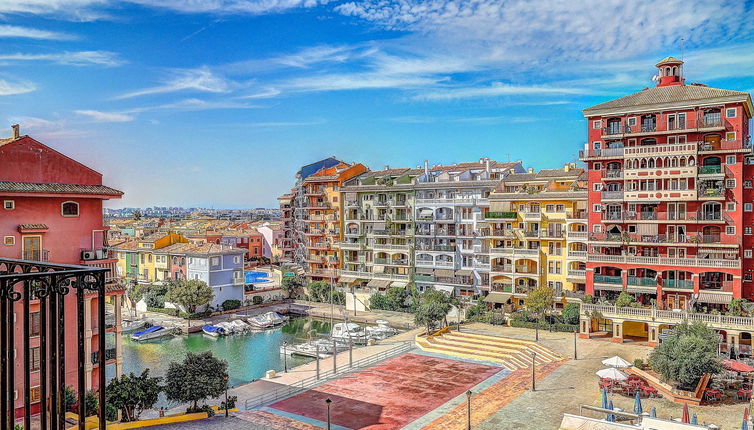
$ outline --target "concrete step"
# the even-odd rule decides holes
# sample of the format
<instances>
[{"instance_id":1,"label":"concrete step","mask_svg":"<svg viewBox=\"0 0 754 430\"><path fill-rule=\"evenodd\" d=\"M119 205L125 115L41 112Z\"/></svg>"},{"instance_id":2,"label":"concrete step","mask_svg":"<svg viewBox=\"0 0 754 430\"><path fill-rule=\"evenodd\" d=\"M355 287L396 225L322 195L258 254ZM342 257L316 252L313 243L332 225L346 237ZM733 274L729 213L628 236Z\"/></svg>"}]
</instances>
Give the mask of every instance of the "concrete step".
<instances>
[{"instance_id":1,"label":"concrete step","mask_svg":"<svg viewBox=\"0 0 754 430\"><path fill-rule=\"evenodd\" d=\"M435 339L443 343L478 349L501 353L508 353L512 354L520 351L522 347L514 345L513 346L500 344L488 343L481 340L470 340L449 336L444 336Z\"/></svg>"}]
</instances>

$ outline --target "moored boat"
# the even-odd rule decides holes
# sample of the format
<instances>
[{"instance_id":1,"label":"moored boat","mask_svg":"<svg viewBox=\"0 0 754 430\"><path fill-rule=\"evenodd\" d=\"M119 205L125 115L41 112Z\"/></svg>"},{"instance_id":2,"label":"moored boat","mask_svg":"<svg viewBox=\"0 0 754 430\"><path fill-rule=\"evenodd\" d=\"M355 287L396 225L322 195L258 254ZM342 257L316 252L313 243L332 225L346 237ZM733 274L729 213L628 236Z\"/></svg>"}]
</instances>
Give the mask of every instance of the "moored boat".
<instances>
[{"instance_id":1,"label":"moored boat","mask_svg":"<svg viewBox=\"0 0 754 430\"><path fill-rule=\"evenodd\" d=\"M226 331L223 327L215 326L207 324L207 325L202 326L202 330L204 334L205 334L212 337L217 337L224 336L228 333Z\"/></svg>"},{"instance_id":2,"label":"moored boat","mask_svg":"<svg viewBox=\"0 0 754 430\"><path fill-rule=\"evenodd\" d=\"M377 326L367 326L366 329L368 337L371 338L381 340L394 335L399 331L391 327L390 328L388 321L382 320L376 320Z\"/></svg>"},{"instance_id":3,"label":"moored boat","mask_svg":"<svg viewBox=\"0 0 754 430\"><path fill-rule=\"evenodd\" d=\"M273 327L279 325L284 324L288 320L288 316L282 316L275 312L268 312L263 314L248 318L248 323L252 328L259 329L264 329Z\"/></svg>"},{"instance_id":4,"label":"moored boat","mask_svg":"<svg viewBox=\"0 0 754 430\"><path fill-rule=\"evenodd\" d=\"M331 333L331 337L337 341L356 343L366 343L368 336L366 330L357 324L349 322L343 322L334 324Z\"/></svg>"},{"instance_id":5,"label":"moored boat","mask_svg":"<svg viewBox=\"0 0 754 430\"><path fill-rule=\"evenodd\" d=\"M126 334L131 333L142 330L147 328L152 325L146 320L137 320L133 321L124 321L122 325L122 333Z\"/></svg>"},{"instance_id":6,"label":"moored boat","mask_svg":"<svg viewBox=\"0 0 754 430\"><path fill-rule=\"evenodd\" d=\"M131 335L131 339L138 341L148 340L155 339L175 334L176 330L175 328L168 328L158 325L156 325L135 333Z\"/></svg>"}]
</instances>

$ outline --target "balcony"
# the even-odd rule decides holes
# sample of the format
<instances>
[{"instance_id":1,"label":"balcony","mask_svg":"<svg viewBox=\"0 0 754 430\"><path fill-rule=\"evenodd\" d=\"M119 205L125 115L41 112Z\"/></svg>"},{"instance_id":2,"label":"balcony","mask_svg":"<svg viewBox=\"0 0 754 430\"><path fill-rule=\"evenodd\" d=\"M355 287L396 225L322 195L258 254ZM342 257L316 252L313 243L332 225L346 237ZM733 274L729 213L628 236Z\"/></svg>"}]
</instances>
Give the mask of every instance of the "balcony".
<instances>
[{"instance_id":1,"label":"balcony","mask_svg":"<svg viewBox=\"0 0 754 430\"><path fill-rule=\"evenodd\" d=\"M586 231L567 231L567 238L573 240L587 240L588 238L588 232Z\"/></svg>"},{"instance_id":2,"label":"balcony","mask_svg":"<svg viewBox=\"0 0 754 430\"><path fill-rule=\"evenodd\" d=\"M598 275L594 275L593 280L595 284L599 283L599 284L622 285L622 277L620 276Z\"/></svg>"},{"instance_id":3,"label":"balcony","mask_svg":"<svg viewBox=\"0 0 754 430\"><path fill-rule=\"evenodd\" d=\"M738 140L725 140L718 142L699 142L698 148L699 152L719 152L732 151L751 152L751 145L748 141Z\"/></svg>"},{"instance_id":4,"label":"balcony","mask_svg":"<svg viewBox=\"0 0 754 430\"><path fill-rule=\"evenodd\" d=\"M48 250L23 250L21 259L29 261L42 262L48 262L49 260L50 254Z\"/></svg>"},{"instance_id":5,"label":"balcony","mask_svg":"<svg viewBox=\"0 0 754 430\"><path fill-rule=\"evenodd\" d=\"M540 236L541 238L550 239L563 239L565 236L565 232L561 230L559 231L544 230L540 232Z\"/></svg>"},{"instance_id":6,"label":"balcony","mask_svg":"<svg viewBox=\"0 0 754 430\"><path fill-rule=\"evenodd\" d=\"M623 157L624 153L624 147L618 147L616 148L593 149L587 150L579 150L579 158L583 160L590 158L619 158Z\"/></svg>"},{"instance_id":7,"label":"balcony","mask_svg":"<svg viewBox=\"0 0 754 430\"><path fill-rule=\"evenodd\" d=\"M523 219L527 221L541 221L542 217L542 213L540 212L523 212Z\"/></svg>"},{"instance_id":8,"label":"balcony","mask_svg":"<svg viewBox=\"0 0 754 430\"><path fill-rule=\"evenodd\" d=\"M587 251L579 251L569 250L566 256L570 259L579 259L586 260L587 256Z\"/></svg>"},{"instance_id":9,"label":"balcony","mask_svg":"<svg viewBox=\"0 0 754 430\"><path fill-rule=\"evenodd\" d=\"M586 278L586 270L572 269L568 269L567 275L569 278L584 279Z\"/></svg>"},{"instance_id":10,"label":"balcony","mask_svg":"<svg viewBox=\"0 0 754 430\"><path fill-rule=\"evenodd\" d=\"M513 255L517 257L536 257L540 255L540 249L515 248L513 248Z\"/></svg>"},{"instance_id":11,"label":"balcony","mask_svg":"<svg viewBox=\"0 0 754 430\"><path fill-rule=\"evenodd\" d=\"M581 317L588 319L590 315L596 313L601 315L606 319L611 319L635 321L640 321L659 324L667 324L676 325L685 322L701 321L714 329L750 331L754 324L754 318L750 317L740 317L689 312L678 310L662 310L651 308L620 308L615 306L611 306L588 304L581 304Z\"/></svg>"},{"instance_id":12,"label":"balcony","mask_svg":"<svg viewBox=\"0 0 754 430\"><path fill-rule=\"evenodd\" d=\"M629 276L627 279L627 283L629 286L646 287L651 287L655 288L657 286L657 282L655 278L647 277L637 277Z\"/></svg>"},{"instance_id":13,"label":"balcony","mask_svg":"<svg viewBox=\"0 0 754 430\"><path fill-rule=\"evenodd\" d=\"M361 243L355 242L341 242L340 245L340 249L345 250L360 250L364 247Z\"/></svg>"},{"instance_id":14,"label":"balcony","mask_svg":"<svg viewBox=\"0 0 754 430\"><path fill-rule=\"evenodd\" d=\"M490 220L494 220L498 219L503 220L512 220L517 218L517 212L488 212L484 214L484 218Z\"/></svg>"},{"instance_id":15,"label":"balcony","mask_svg":"<svg viewBox=\"0 0 754 430\"><path fill-rule=\"evenodd\" d=\"M491 271L494 272L505 273L512 274L513 272L513 265L508 264L506 265L492 265L491 267Z\"/></svg>"},{"instance_id":16,"label":"balcony","mask_svg":"<svg viewBox=\"0 0 754 430\"><path fill-rule=\"evenodd\" d=\"M375 250L400 251L409 251L410 248L409 245L381 244L374 243L376 244L371 244L371 248Z\"/></svg>"},{"instance_id":17,"label":"balcony","mask_svg":"<svg viewBox=\"0 0 754 430\"><path fill-rule=\"evenodd\" d=\"M698 169L698 174L701 175L716 175L723 174L721 165L710 165L706 166L699 166Z\"/></svg>"},{"instance_id":18,"label":"balcony","mask_svg":"<svg viewBox=\"0 0 754 430\"><path fill-rule=\"evenodd\" d=\"M445 252L455 252L457 246L446 245L424 244L420 244L416 246L416 251L424 251Z\"/></svg>"},{"instance_id":19,"label":"balcony","mask_svg":"<svg viewBox=\"0 0 754 430\"><path fill-rule=\"evenodd\" d=\"M723 268L740 269L741 263L741 259L712 259L688 258L650 257L640 256L618 255L608 255L591 253L587 255L587 262L604 263L613 263L634 265L647 266L657 265L662 266L689 267Z\"/></svg>"},{"instance_id":20,"label":"balcony","mask_svg":"<svg viewBox=\"0 0 754 430\"><path fill-rule=\"evenodd\" d=\"M624 194L622 190L617 190L619 191L602 191L601 196L602 194L602 199L603 201L608 200L623 200L624 196Z\"/></svg>"},{"instance_id":21,"label":"balcony","mask_svg":"<svg viewBox=\"0 0 754 430\"><path fill-rule=\"evenodd\" d=\"M113 348L106 348L105 351L105 362L108 362L112 360L115 360L117 356L116 353L116 348L112 347ZM91 353L91 363L94 364L99 364L99 351L96 351Z\"/></svg>"},{"instance_id":22,"label":"balcony","mask_svg":"<svg viewBox=\"0 0 754 430\"><path fill-rule=\"evenodd\" d=\"M693 290L694 284L692 280L682 280L668 279L663 281L663 288L676 289Z\"/></svg>"},{"instance_id":23,"label":"balcony","mask_svg":"<svg viewBox=\"0 0 754 430\"><path fill-rule=\"evenodd\" d=\"M606 178L611 178L615 179L622 178L623 176L623 170L617 169L606 169L608 170L604 170L603 177Z\"/></svg>"},{"instance_id":24,"label":"balcony","mask_svg":"<svg viewBox=\"0 0 754 430\"><path fill-rule=\"evenodd\" d=\"M698 199L701 200L711 199L716 200L725 198L725 188L719 188L715 187L705 188L700 187L698 191Z\"/></svg>"}]
</instances>

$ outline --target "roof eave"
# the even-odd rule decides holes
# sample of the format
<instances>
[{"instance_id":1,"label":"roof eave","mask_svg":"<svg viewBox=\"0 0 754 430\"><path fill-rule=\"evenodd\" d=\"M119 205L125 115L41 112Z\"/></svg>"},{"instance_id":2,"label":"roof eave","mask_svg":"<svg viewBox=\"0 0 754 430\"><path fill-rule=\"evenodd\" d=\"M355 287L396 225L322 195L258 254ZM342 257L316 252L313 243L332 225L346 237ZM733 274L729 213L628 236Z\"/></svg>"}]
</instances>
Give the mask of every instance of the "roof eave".
<instances>
[{"instance_id":1,"label":"roof eave","mask_svg":"<svg viewBox=\"0 0 754 430\"><path fill-rule=\"evenodd\" d=\"M729 103L744 103L750 117L754 112L751 96L748 93L744 96L728 96L713 98L703 99L696 101L677 102L640 105L632 107L618 108L598 108L599 105L582 110L582 115L586 118L597 116L606 116L619 115L649 111L655 111L659 109L677 109L696 106L700 106L708 104Z\"/></svg>"}]
</instances>

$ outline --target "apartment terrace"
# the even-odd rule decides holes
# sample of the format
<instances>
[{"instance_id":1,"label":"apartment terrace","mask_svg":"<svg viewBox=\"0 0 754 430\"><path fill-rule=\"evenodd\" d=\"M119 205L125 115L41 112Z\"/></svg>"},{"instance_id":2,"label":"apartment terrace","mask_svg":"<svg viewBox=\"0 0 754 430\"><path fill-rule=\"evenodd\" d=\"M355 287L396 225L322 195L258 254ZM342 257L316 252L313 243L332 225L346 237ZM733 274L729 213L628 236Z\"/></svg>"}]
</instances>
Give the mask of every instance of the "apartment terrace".
<instances>
[{"instance_id":1,"label":"apartment terrace","mask_svg":"<svg viewBox=\"0 0 754 430\"><path fill-rule=\"evenodd\" d=\"M641 235L624 233L622 234L600 233L591 233L589 241L595 243L612 243L619 242L625 244L652 245L672 245L695 246L732 247L738 247L740 244L740 237L732 239L736 241L724 241L722 235L716 234L704 234L670 235L661 234L653 235Z\"/></svg>"},{"instance_id":2,"label":"apartment terrace","mask_svg":"<svg viewBox=\"0 0 754 430\"><path fill-rule=\"evenodd\" d=\"M640 321L655 324L667 324L672 325L697 321L704 322L714 329L723 330L731 330L754 331L754 317L740 317L690 312L679 310L661 310L654 308L641 308L619 307L606 305L586 304L581 304L581 319L588 319L595 313L600 314L603 319Z\"/></svg>"},{"instance_id":3,"label":"apartment terrace","mask_svg":"<svg viewBox=\"0 0 754 430\"><path fill-rule=\"evenodd\" d=\"M416 205L450 205L473 206L489 206L489 198L460 198L457 197L453 198L416 198Z\"/></svg>"},{"instance_id":4,"label":"apartment terrace","mask_svg":"<svg viewBox=\"0 0 754 430\"><path fill-rule=\"evenodd\" d=\"M752 148L749 141L739 140L735 140L729 141L725 140L718 143L713 143L702 141L698 141L676 144L645 145L583 150L579 150L579 158L583 161L629 157L657 156L670 155L689 155L738 152L745 153L751 152Z\"/></svg>"},{"instance_id":5,"label":"apartment terrace","mask_svg":"<svg viewBox=\"0 0 754 430\"><path fill-rule=\"evenodd\" d=\"M376 279L398 281L409 281L410 275L406 274L386 273L382 273L362 271L340 270L339 272L340 276L344 276L351 277L359 279Z\"/></svg>"},{"instance_id":6,"label":"apartment terrace","mask_svg":"<svg viewBox=\"0 0 754 430\"><path fill-rule=\"evenodd\" d=\"M496 192L492 200L501 201L535 201L558 200L562 201L575 200L586 200L587 195L586 190L564 191L555 191L544 190L532 193L526 192L505 193Z\"/></svg>"},{"instance_id":7,"label":"apartment terrace","mask_svg":"<svg viewBox=\"0 0 754 430\"><path fill-rule=\"evenodd\" d=\"M720 268L741 269L741 259L716 259L694 258L683 258L653 257L622 255L609 255L590 253L587 256L587 261L595 263L611 263L635 265L648 265L686 267Z\"/></svg>"},{"instance_id":8,"label":"apartment terrace","mask_svg":"<svg viewBox=\"0 0 754 430\"><path fill-rule=\"evenodd\" d=\"M720 211L677 212L655 211L623 212L612 212L602 211L601 216L602 221L625 222L649 222L653 223L660 222L671 222L676 223L681 220L684 223L723 223L732 221L729 216Z\"/></svg>"},{"instance_id":9,"label":"apartment terrace","mask_svg":"<svg viewBox=\"0 0 754 430\"><path fill-rule=\"evenodd\" d=\"M709 118L703 118L696 119L686 119L686 120L668 124L663 121L655 121L633 125L615 122L603 127L602 134L602 139L617 139L625 137L635 137L653 135L722 131L730 124L721 117Z\"/></svg>"}]
</instances>

